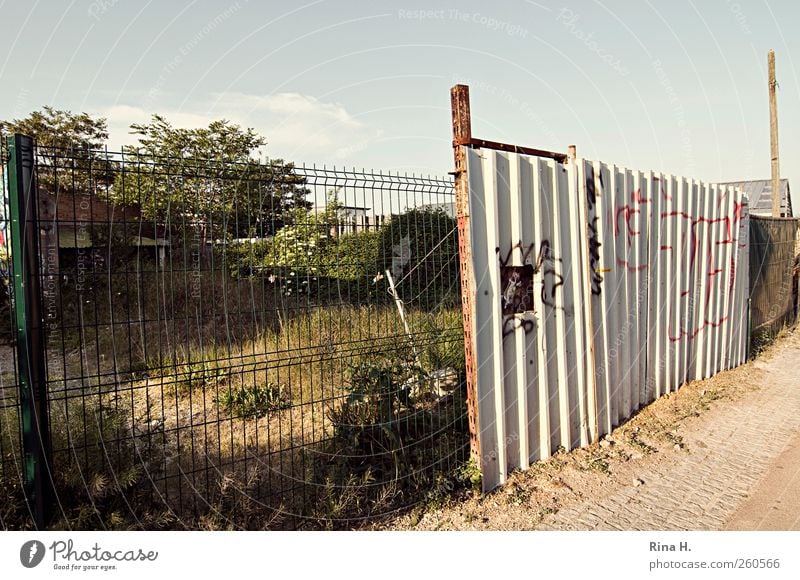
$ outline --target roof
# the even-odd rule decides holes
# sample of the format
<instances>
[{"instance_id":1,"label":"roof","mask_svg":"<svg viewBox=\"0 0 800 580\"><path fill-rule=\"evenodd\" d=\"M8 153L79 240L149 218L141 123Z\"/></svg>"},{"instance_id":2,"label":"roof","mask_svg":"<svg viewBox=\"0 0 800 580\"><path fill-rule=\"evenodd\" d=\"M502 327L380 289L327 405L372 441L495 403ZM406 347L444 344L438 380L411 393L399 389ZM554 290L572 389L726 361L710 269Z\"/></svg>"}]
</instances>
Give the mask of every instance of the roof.
<instances>
[{"instance_id":1,"label":"roof","mask_svg":"<svg viewBox=\"0 0 800 580\"><path fill-rule=\"evenodd\" d=\"M772 216L772 184L771 180L751 180L749 181L744 181L720 183L720 185L733 185L742 188L743 192L749 198L749 209L751 214ZM781 217L793 217L793 212L791 203L790 190L788 179L780 179Z\"/></svg>"}]
</instances>

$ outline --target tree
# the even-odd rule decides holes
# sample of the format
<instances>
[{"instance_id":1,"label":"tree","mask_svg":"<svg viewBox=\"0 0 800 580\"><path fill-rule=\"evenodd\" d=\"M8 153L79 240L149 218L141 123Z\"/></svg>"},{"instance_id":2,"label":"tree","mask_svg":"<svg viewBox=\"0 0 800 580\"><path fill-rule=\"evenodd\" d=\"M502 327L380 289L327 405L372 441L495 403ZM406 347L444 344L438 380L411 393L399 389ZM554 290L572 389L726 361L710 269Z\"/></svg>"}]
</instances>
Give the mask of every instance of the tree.
<instances>
[{"instance_id":1,"label":"tree","mask_svg":"<svg viewBox=\"0 0 800 580\"><path fill-rule=\"evenodd\" d=\"M4 136L19 133L33 137L37 147L39 171L37 172L39 187L51 193L95 193L107 187L112 180L110 164L101 149L108 137L106 118L92 118L87 112L78 114L46 106L40 111L32 112L27 118L10 121L0 121L0 131Z\"/></svg>"},{"instance_id":2,"label":"tree","mask_svg":"<svg viewBox=\"0 0 800 580\"><path fill-rule=\"evenodd\" d=\"M204 128L186 129L176 128L162 115L154 115L149 123L131 125L132 133L138 136L139 146L122 148L124 161L112 188L112 197L117 203L138 204L145 219L170 226L173 231L188 228L200 235L204 244L209 239L240 237L266 237L278 230L295 209L311 207L306 199L305 178L295 174L293 165L276 159L263 164L255 158L258 148L266 144L265 139L250 128L245 129L226 120L214 121Z\"/></svg>"}]
</instances>

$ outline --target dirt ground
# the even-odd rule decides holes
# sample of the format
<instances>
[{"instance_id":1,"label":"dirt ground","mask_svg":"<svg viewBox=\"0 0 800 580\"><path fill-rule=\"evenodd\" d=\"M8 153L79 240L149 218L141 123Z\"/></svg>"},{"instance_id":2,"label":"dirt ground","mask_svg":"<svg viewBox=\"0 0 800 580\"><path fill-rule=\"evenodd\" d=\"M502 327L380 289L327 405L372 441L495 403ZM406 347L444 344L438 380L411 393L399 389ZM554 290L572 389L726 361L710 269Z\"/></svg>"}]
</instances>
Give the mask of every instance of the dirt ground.
<instances>
[{"instance_id":1,"label":"dirt ground","mask_svg":"<svg viewBox=\"0 0 800 580\"><path fill-rule=\"evenodd\" d=\"M641 474L660 472L684 459L681 454L701 453L702 440L692 436L710 425L728 408L755 395L760 390L766 375L772 372L795 373L797 368L786 369L786 349L800 349L800 332L794 331L781 337L757 358L736 369L720 373L710 379L690 383L652 403L597 444L567 453L561 452L523 472L514 472L505 485L483 496L471 490L435 503L424 504L394 520L375 526L380 529L447 530L530 530L539 527L556 513L588 500L599 501L626 488L648 485Z\"/></svg>"}]
</instances>

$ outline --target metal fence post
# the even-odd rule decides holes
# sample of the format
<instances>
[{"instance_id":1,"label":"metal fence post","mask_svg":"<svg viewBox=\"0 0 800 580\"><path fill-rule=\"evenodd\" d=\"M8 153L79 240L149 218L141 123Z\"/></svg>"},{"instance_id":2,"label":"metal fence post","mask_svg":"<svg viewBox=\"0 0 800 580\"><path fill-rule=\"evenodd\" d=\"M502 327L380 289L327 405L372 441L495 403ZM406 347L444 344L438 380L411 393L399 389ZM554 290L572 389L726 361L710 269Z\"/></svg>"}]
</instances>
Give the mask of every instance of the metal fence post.
<instances>
[{"instance_id":1,"label":"metal fence post","mask_svg":"<svg viewBox=\"0 0 800 580\"><path fill-rule=\"evenodd\" d=\"M471 121L469 95L469 88L465 85L455 85L451 90L451 103L455 170L454 170L459 249L459 258L461 281L462 316L464 337L468 419L469 424L471 456L481 466L479 435L479 425L477 391L477 374L474 338L474 303L475 285L472 260L469 200L469 187L466 171L466 156L461 143L471 140Z\"/></svg>"},{"instance_id":2,"label":"metal fence post","mask_svg":"<svg viewBox=\"0 0 800 580\"><path fill-rule=\"evenodd\" d=\"M22 417L22 431L24 481L27 500L37 529L43 529L49 517L51 500L54 496L50 470L51 460L51 439L48 409L41 296L37 210L36 200L34 142L31 137L17 134L8 137L8 175L10 206L11 265L13 282L17 359Z\"/></svg>"}]
</instances>

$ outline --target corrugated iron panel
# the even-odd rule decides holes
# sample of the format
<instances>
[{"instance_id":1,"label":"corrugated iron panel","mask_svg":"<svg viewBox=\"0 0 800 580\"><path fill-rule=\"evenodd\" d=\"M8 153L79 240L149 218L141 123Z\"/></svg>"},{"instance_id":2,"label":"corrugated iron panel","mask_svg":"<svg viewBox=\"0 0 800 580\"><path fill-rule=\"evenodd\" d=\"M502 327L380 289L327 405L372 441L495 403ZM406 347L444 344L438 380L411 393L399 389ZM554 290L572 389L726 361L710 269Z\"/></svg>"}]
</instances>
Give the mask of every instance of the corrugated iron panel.
<instances>
[{"instance_id":1,"label":"corrugated iron panel","mask_svg":"<svg viewBox=\"0 0 800 580\"><path fill-rule=\"evenodd\" d=\"M472 249L476 286L475 307L478 419L484 489L489 490L504 482L508 472L549 456L559 448L569 449L590 444L630 417L640 407L694 379L704 378L742 363L746 355L747 270L747 205L740 190L660 174L636 172L603 163L576 160L566 165L550 159L486 149L466 148L472 230Z\"/></svg>"}]
</instances>

